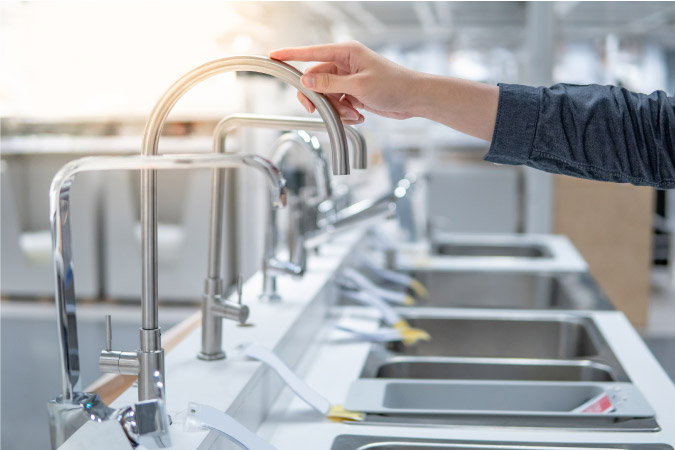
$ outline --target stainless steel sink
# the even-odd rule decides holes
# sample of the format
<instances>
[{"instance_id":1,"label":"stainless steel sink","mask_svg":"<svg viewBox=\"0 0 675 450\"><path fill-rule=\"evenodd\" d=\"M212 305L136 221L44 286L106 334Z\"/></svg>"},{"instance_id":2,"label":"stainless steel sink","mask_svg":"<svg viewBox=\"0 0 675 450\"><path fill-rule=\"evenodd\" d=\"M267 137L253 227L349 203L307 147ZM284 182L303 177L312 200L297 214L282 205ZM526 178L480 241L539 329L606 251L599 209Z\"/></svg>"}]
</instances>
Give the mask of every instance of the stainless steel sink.
<instances>
[{"instance_id":1,"label":"stainless steel sink","mask_svg":"<svg viewBox=\"0 0 675 450\"><path fill-rule=\"evenodd\" d=\"M383 361L373 353L364 367L362 378L444 379L449 380L463 379L468 380L520 380L543 381L594 381L603 382L616 381L616 377L609 366L586 360L578 361L494 358L400 357L392 357Z\"/></svg>"},{"instance_id":2,"label":"stainless steel sink","mask_svg":"<svg viewBox=\"0 0 675 450\"><path fill-rule=\"evenodd\" d=\"M459 441L403 438L395 438L384 436L340 435L334 440L331 450L455 450L511 450L515 449L526 450L661 450L673 450L672 446L664 444L587 444L547 443L499 442Z\"/></svg>"},{"instance_id":3,"label":"stainless steel sink","mask_svg":"<svg viewBox=\"0 0 675 450\"><path fill-rule=\"evenodd\" d=\"M554 255L546 247L538 245L513 245L505 244L501 245L491 244L482 245L476 244L446 243L442 243L433 246L433 253L437 255L450 256L492 257L542 258L550 258Z\"/></svg>"},{"instance_id":4,"label":"stainless steel sink","mask_svg":"<svg viewBox=\"0 0 675 450\"><path fill-rule=\"evenodd\" d=\"M544 405L529 405L541 413L513 413L487 407L487 400L478 402L484 408L478 418L463 408L471 406L471 398L466 399L466 404L458 403L462 392L467 392L478 385L474 394L483 395L489 383L495 391L494 398L505 399L514 382L533 390L527 394L510 392L517 398L543 398L543 393L531 394L540 387L549 394L555 390L547 391L549 385L562 386L574 395L566 393L557 397L561 401L573 398L575 404L593 396L590 386L625 386L631 391L630 380L592 319L585 314L526 311L473 312L440 308L399 308L410 325L424 329L430 333L431 341L408 346L400 344L373 344L360 377L353 385L371 380L376 383L390 383L383 394L382 408L367 409L366 423L395 425L432 426L467 425L475 426L534 427L587 430L656 431L660 427L653 416L624 411L627 415L618 420L605 415L594 417L585 414L575 417L565 412L569 405L562 405L559 412L545 411ZM442 414L429 407L437 397L453 399L452 404L440 399L439 408L449 405L460 406L463 412ZM421 390L428 389L422 404L429 410L412 412L413 400L422 398ZM522 402L513 400L510 406L516 411ZM368 393L375 392L373 386L364 384ZM451 395L442 389L457 389ZM350 394L350 398L364 399L361 394L354 396ZM423 388L413 383L428 383Z\"/></svg>"},{"instance_id":5,"label":"stainless steel sink","mask_svg":"<svg viewBox=\"0 0 675 450\"><path fill-rule=\"evenodd\" d=\"M429 299L421 300L418 306L523 309L595 310L613 310L612 304L588 274L560 274L556 275L537 273L512 273L500 271L455 271L417 270L411 273L429 289Z\"/></svg>"},{"instance_id":6,"label":"stainless steel sink","mask_svg":"<svg viewBox=\"0 0 675 450\"><path fill-rule=\"evenodd\" d=\"M588 358L597 356L599 335L593 336L589 331L595 324L581 317L568 316L533 319L526 316L519 318L506 318L502 316L495 316L490 318L472 318L458 317L446 318L424 317L408 317L410 326L426 330L433 338L429 341L422 341L410 346L404 346L397 343L392 344L392 349L401 355L416 356L443 356L562 359Z\"/></svg>"}]
</instances>

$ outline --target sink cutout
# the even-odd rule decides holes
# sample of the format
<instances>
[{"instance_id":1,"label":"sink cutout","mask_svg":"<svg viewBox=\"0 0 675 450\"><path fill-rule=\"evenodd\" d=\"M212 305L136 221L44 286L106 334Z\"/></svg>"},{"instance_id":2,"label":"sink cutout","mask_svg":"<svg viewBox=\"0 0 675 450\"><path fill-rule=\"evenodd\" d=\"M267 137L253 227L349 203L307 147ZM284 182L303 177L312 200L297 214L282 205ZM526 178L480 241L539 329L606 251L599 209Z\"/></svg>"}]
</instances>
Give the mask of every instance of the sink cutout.
<instances>
[{"instance_id":1,"label":"sink cutout","mask_svg":"<svg viewBox=\"0 0 675 450\"><path fill-rule=\"evenodd\" d=\"M391 382L385 387L383 406L392 409L425 410L446 410L465 411L478 410L496 412L500 411L519 412L569 412L593 397L602 394L603 389L597 386L549 385L513 385L509 386L484 384L415 384Z\"/></svg>"},{"instance_id":2,"label":"sink cutout","mask_svg":"<svg viewBox=\"0 0 675 450\"><path fill-rule=\"evenodd\" d=\"M553 256L549 250L545 247L536 245L487 245L471 244L449 243L435 245L435 254L445 256L478 257L505 257L528 258L549 258Z\"/></svg>"},{"instance_id":3,"label":"sink cutout","mask_svg":"<svg viewBox=\"0 0 675 450\"><path fill-rule=\"evenodd\" d=\"M529 320L490 318L473 319L469 318L407 318L410 326L423 329L432 335L432 340L405 347L393 343L391 349L403 355L426 356L488 357L562 359L588 358L597 355L598 348L594 339L589 333L586 324L577 320Z\"/></svg>"}]
</instances>

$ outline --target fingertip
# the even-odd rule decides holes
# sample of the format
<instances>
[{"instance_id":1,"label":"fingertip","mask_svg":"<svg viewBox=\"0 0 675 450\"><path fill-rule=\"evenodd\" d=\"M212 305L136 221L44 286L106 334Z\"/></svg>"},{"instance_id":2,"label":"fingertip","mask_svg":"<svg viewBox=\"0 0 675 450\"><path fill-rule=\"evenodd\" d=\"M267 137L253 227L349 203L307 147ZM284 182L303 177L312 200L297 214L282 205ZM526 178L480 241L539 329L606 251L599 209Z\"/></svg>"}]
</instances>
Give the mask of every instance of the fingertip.
<instances>
[{"instance_id":1,"label":"fingertip","mask_svg":"<svg viewBox=\"0 0 675 450\"><path fill-rule=\"evenodd\" d=\"M268 53L268 57L272 59L277 59L279 60L283 58L283 55L284 49L279 49L271 51Z\"/></svg>"}]
</instances>

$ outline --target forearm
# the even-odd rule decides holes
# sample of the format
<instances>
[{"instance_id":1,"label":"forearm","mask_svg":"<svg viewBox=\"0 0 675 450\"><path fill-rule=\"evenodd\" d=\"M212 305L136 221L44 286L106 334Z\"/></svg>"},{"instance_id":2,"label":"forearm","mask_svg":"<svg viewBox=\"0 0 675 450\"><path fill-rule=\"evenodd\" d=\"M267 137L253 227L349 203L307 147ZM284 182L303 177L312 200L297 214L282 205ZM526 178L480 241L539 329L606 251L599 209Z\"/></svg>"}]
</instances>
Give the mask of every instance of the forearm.
<instances>
[{"instance_id":1,"label":"forearm","mask_svg":"<svg viewBox=\"0 0 675 450\"><path fill-rule=\"evenodd\" d=\"M449 77L417 73L413 85L414 95L409 97L415 102L410 106L413 114L418 117L423 117L445 125L459 131L491 142L496 119L499 97L499 87L483 83Z\"/></svg>"},{"instance_id":2,"label":"forearm","mask_svg":"<svg viewBox=\"0 0 675 450\"><path fill-rule=\"evenodd\" d=\"M485 158L489 161L508 164L523 164L550 172L597 180L628 183L665 188L675 188L675 99L657 91L649 95L633 93L619 87L594 85L580 86L559 84L546 89L514 85L501 85L498 116L491 148Z\"/></svg>"}]
</instances>

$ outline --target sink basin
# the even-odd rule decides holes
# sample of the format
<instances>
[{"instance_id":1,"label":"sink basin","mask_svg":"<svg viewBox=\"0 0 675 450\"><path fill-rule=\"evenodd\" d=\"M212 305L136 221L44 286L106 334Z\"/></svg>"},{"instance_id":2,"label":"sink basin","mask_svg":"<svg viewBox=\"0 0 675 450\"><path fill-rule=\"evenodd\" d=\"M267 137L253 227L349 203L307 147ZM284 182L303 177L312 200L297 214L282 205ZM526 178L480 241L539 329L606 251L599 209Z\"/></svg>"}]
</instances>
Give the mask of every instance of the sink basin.
<instances>
[{"instance_id":1,"label":"sink basin","mask_svg":"<svg viewBox=\"0 0 675 450\"><path fill-rule=\"evenodd\" d=\"M396 415L400 414L417 415L466 416L489 417L500 416L525 419L535 417L577 419L581 421L593 418L608 421L654 418L655 412L637 388L630 383L513 381L471 380L359 379L352 382L344 403L345 409L375 414ZM582 410L588 403L601 396L611 403L612 409L603 412Z\"/></svg>"},{"instance_id":2,"label":"sink basin","mask_svg":"<svg viewBox=\"0 0 675 450\"><path fill-rule=\"evenodd\" d=\"M424 318L407 318L411 326L426 330L433 338L429 341L421 341L412 346L404 346L398 343L393 343L391 348L399 354L414 356L496 357L513 358L571 359L598 356L597 337L588 332L593 322L571 317L536 320L499 317L489 318Z\"/></svg>"},{"instance_id":3,"label":"sink basin","mask_svg":"<svg viewBox=\"0 0 675 450\"><path fill-rule=\"evenodd\" d=\"M670 445L662 444L578 444L556 443L552 444L538 443L508 442L447 441L423 439L395 438L384 436L340 435L334 440L331 450L511 450L515 449L526 450L660 450L674 450Z\"/></svg>"},{"instance_id":4,"label":"sink basin","mask_svg":"<svg viewBox=\"0 0 675 450\"><path fill-rule=\"evenodd\" d=\"M506 257L529 258L551 258L553 255L547 248L539 245L489 245L450 243L436 244L433 249L433 253L438 255L451 256L491 257Z\"/></svg>"},{"instance_id":5,"label":"sink basin","mask_svg":"<svg viewBox=\"0 0 675 450\"><path fill-rule=\"evenodd\" d=\"M356 404L367 412L365 422L398 426L453 426L457 425L629 431L657 431L659 427L650 408L633 385L591 317L583 314L526 311L474 312L436 308L400 308L409 324L430 332L431 341L408 346L397 343L377 343L372 345L359 379L353 382L347 401L367 402L367 396L380 395L380 406L372 408ZM598 386L602 389L626 389L643 409L601 414L570 414L570 408L595 396ZM500 412L498 403L510 399ZM557 402L556 411L546 409ZM492 388L492 395L482 396Z\"/></svg>"},{"instance_id":6,"label":"sink basin","mask_svg":"<svg viewBox=\"0 0 675 450\"><path fill-rule=\"evenodd\" d=\"M429 298L420 302L418 306L522 309L613 310L612 304L588 274L564 274L556 275L537 273L513 273L494 271L433 271L418 270L411 273L429 289Z\"/></svg>"},{"instance_id":7,"label":"sink basin","mask_svg":"<svg viewBox=\"0 0 675 450\"><path fill-rule=\"evenodd\" d=\"M390 267L402 270L411 270L422 267L432 270L494 270L511 272L570 273L580 273L588 271L588 267L582 256L567 237L554 235L524 234L443 233L433 233L428 240L398 245L393 249L388 261Z\"/></svg>"},{"instance_id":8,"label":"sink basin","mask_svg":"<svg viewBox=\"0 0 675 450\"><path fill-rule=\"evenodd\" d=\"M361 377L384 378L433 379L502 380L563 381L590 381L607 382L616 380L611 368L607 366L590 361L564 361L521 359L500 359L417 357L393 357L371 369L369 374L365 369ZM368 361L364 367L370 368Z\"/></svg>"}]
</instances>

